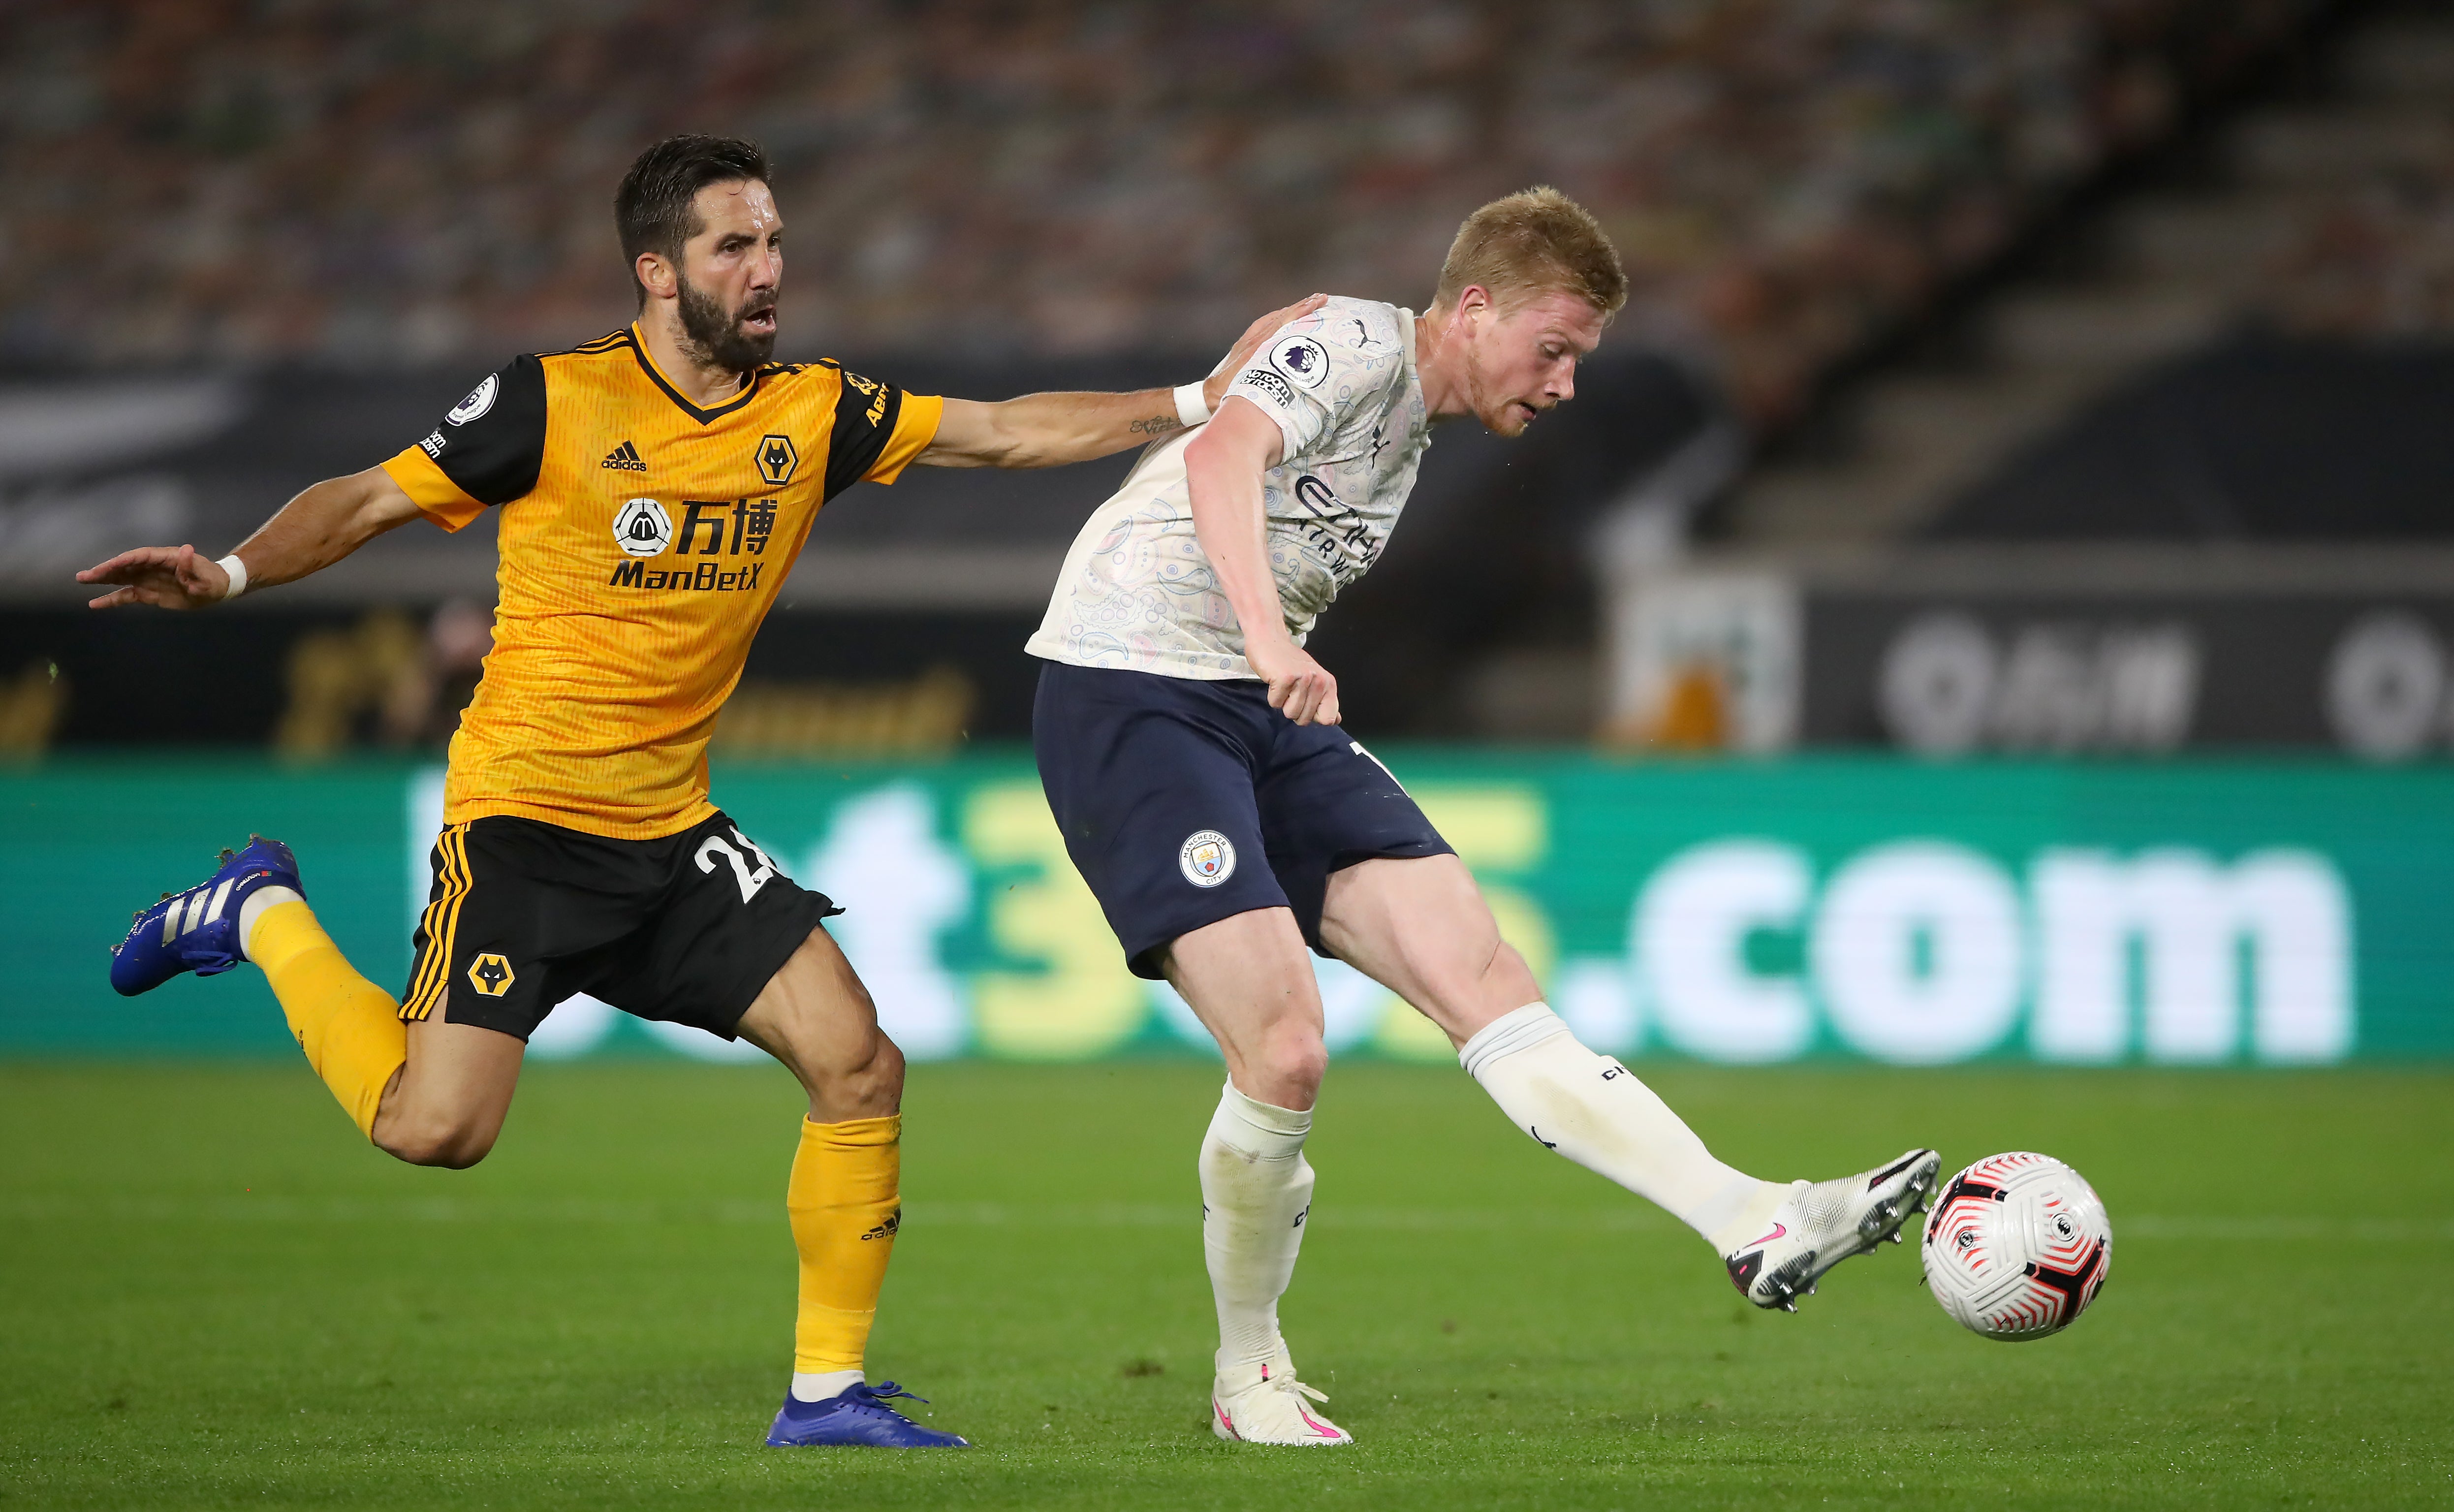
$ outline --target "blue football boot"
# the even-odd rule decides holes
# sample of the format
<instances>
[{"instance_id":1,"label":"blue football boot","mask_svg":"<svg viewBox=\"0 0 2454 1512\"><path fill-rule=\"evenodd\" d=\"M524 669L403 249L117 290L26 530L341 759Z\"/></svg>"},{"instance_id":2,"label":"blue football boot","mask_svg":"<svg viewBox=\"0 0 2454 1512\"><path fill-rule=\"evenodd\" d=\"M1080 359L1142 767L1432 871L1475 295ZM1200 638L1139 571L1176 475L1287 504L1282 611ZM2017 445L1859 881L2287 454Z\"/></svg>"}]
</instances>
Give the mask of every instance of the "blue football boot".
<instances>
[{"instance_id":1,"label":"blue football boot","mask_svg":"<svg viewBox=\"0 0 2454 1512\"><path fill-rule=\"evenodd\" d=\"M969 1447L966 1439L923 1427L884 1403L891 1398L926 1401L905 1391L891 1381L875 1387L856 1382L835 1397L814 1402L800 1401L788 1395L764 1441L769 1446Z\"/></svg>"},{"instance_id":2,"label":"blue football boot","mask_svg":"<svg viewBox=\"0 0 2454 1512\"><path fill-rule=\"evenodd\" d=\"M203 883L183 892L164 894L155 906L137 912L131 930L113 951L110 980L117 993L133 998L185 972L207 977L228 971L245 958L237 932L242 903L260 887L276 884L305 894L292 852L282 842L251 835L249 846L236 853L224 849L218 870Z\"/></svg>"}]
</instances>

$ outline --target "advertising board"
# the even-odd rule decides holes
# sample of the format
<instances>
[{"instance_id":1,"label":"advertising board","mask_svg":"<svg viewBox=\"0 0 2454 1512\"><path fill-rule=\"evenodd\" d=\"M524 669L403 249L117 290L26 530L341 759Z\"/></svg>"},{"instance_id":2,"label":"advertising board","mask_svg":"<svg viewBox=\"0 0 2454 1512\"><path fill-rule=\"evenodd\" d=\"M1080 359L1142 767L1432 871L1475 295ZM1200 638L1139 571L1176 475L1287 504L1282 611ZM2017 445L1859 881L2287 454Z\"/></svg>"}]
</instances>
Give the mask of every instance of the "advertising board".
<instances>
[{"instance_id":1,"label":"advertising board","mask_svg":"<svg viewBox=\"0 0 2454 1512\"><path fill-rule=\"evenodd\" d=\"M1583 756L1394 749L1382 754L1474 870L1507 933L1589 1043L1619 1053L1743 1063L1836 1057L1920 1066L2007 1058L2078 1063L2300 1064L2454 1054L2454 768L2266 762L1915 762L1886 757L1626 763ZM991 755L913 765L718 767L715 796L775 862L848 908L831 926L867 980L889 1029L914 1058L1083 1059L1115 1055L1212 1053L1189 1011L1165 987L1133 978L1063 850L1027 758ZM293 771L235 759L223 763L61 762L2 777L10 860L0 892L30 943L0 1007L0 1053L278 1053L288 1038L260 977L178 981L142 999L117 999L105 982L106 954L134 906L202 874L213 849L259 830L296 844L318 913L365 972L389 986L403 979L441 797L437 770L376 765ZM1388 993L1341 963L1318 961L1327 1035L1335 1054L1445 1060L1445 1039ZM535 1056L755 1054L690 1029L642 1024L583 998L551 1017L531 1047Z\"/></svg>"}]
</instances>

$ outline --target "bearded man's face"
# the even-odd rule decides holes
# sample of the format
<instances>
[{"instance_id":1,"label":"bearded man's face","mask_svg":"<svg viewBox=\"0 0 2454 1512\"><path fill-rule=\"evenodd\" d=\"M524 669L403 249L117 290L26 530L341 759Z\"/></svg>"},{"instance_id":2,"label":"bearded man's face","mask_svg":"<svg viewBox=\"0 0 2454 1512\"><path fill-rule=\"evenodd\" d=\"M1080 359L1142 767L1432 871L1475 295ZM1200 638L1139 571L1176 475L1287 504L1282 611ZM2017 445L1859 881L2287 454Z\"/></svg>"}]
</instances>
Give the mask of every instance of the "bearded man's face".
<instances>
[{"instance_id":1,"label":"bearded man's face","mask_svg":"<svg viewBox=\"0 0 2454 1512\"><path fill-rule=\"evenodd\" d=\"M776 339L774 290L751 290L738 307L728 310L715 294L695 287L684 273L678 277L678 313L685 333L694 347L717 368L747 373L765 364L771 357Z\"/></svg>"},{"instance_id":2,"label":"bearded man's face","mask_svg":"<svg viewBox=\"0 0 2454 1512\"><path fill-rule=\"evenodd\" d=\"M694 199L694 217L698 226L684 245L675 272L678 316L686 342L695 359L736 373L751 373L771 359L776 336L776 300L782 273L781 221L767 185L753 179L705 185Z\"/></svg>"}]
</instances>

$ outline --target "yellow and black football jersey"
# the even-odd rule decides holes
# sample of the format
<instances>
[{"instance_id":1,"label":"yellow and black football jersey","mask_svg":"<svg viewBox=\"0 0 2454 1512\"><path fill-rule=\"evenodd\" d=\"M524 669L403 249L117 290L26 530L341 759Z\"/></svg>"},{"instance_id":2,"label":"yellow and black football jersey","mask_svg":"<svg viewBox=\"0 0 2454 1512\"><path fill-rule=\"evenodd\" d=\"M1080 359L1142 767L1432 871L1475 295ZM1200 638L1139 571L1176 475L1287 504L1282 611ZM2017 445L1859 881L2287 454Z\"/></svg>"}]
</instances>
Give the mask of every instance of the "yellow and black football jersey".
<instances>
[{"instance_id":1,"label":"yellow and black football jersey","mask_svg":"<svg viewBox=\"0 0 2454 1512\"><path fill-rule=\"evenodd\" d=\"M496 634L478 689L450 749L446 822L514 815L612 838L652 838L681 832L710 816L705 747L753 641L823 503L855 481L892 482L935 436L943 404L821 364L765 366L732 399L710 409L691 404L656 368L634 326L566 353L518 358L482 382L427 436L383 465L431 520L451 531L501 505Z\"/></svg>"}]
</instances>

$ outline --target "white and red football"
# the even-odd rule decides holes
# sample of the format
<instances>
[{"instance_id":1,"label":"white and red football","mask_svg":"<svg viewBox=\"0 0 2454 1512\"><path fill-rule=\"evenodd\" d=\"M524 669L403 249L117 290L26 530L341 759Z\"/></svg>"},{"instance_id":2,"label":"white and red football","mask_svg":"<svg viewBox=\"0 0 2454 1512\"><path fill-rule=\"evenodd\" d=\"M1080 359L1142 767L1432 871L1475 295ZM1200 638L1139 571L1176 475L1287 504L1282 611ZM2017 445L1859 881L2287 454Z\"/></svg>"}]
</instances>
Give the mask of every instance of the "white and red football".
<instances>
[{"instance_id":1,"label":"white and red football","mask_svg":"<svg viewBox=\"0 0 2454 1512\"><path fill-rule=\"evenodd\" d=\"M2043 1338L2067 1326L2093 1301L2109 1271L2112 1235L2102 1202L2085 1180L2066 1163L2046 1156L2017 1151L1992 1156L1967 1166L1949 1179L1934 1201L1921 1242L1925 1280L1936 1300L1949 1316L1981 1337L2011 1341Z\"/></svg>"}]
</instances>

